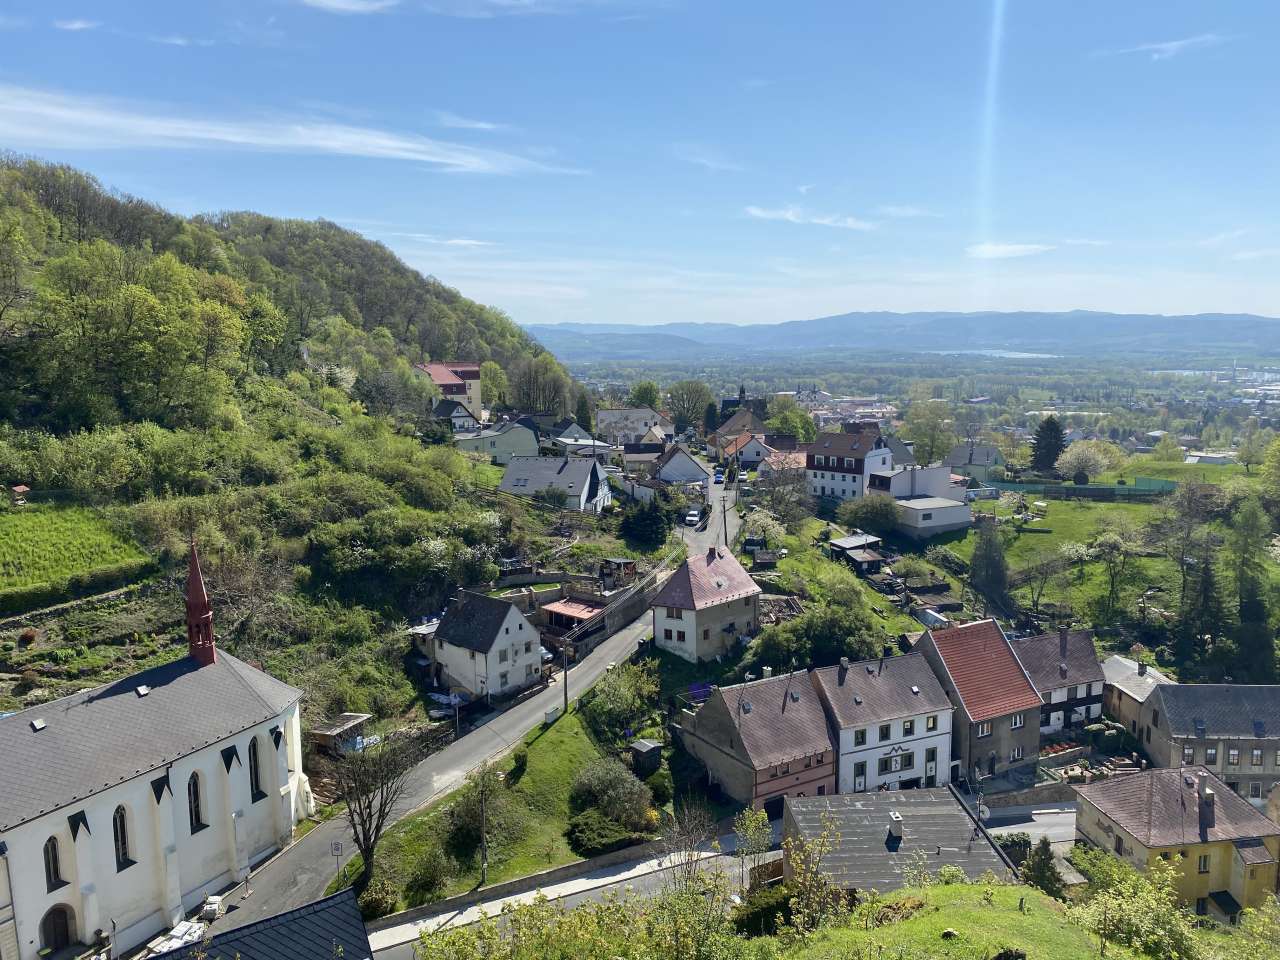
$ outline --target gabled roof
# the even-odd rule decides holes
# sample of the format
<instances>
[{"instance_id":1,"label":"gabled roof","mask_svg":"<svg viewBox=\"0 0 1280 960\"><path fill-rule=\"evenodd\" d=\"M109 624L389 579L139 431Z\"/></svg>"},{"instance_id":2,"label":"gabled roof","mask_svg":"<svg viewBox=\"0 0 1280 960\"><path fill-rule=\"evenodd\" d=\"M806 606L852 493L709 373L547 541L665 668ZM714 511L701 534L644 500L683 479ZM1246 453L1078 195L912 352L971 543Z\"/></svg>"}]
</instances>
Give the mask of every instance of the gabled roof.
<instances>
[{"instance_id":1,"label":"gabled roof","mask_svg":"<svg viewBox=\"0 0 1280 960\"><path fill-rule=\"evenodd\" d=\"M514 605L509 601L470 591L463 590L454 600L446 610L435 633L436 638L473 651L486 654L491 650L502 626Z\"/></svg>"},{"instance_id":2,"label":"gabled roof","mask_svg":"<svg viewBox=\"0 0 1280 960\"><path fill-rule=\"evenodd\" d=\"M216 661L202 666L189 656L119 680L0 718L0 832L86 798L119 783L160 770L176 760L280 715L301 697L301 691L274 678L220 649Z\"/></svg>"},{"instance_id":3,"label":"gabled roof","mask_svg":"<svg viewBox=\"0 0 1280 960\"><path fill-rule=\"evenodd\" d=\"M685 449L678 445L672 445L665 450L655 463L655 469L660 470L669 464L673 460L683 455L706 476L710 477L710 473Z\"/></svg>"},{"instance_id":4,"label":"gabled roof","mask_svg":"<svg viewBox=\"0 0 1280 960\"><path fill-rule=\"evenodd\" d=\"M1203 766L1158 768L1102 779L1078 788L1079 794L1147 848L1174 846L1224 840L1232 841L1280 835L1280 826L1271 821ZM1202 823L1196 777L1206 777L1214 795L1213 826Z\"/></svg>"},{"instance_id":5,"label":"gabled roof","mask_svg":"<svg viewBox=\"0 0 1280 960\"><path fill-rule=\"evenodd\" d=\"M1165 716L1173 736L1248 739L1280 738L1280 685L1208 684L1170 684L1156 687L1152 695L1152 705Z\"/></svg>"},{"instance_id":6,"label":"gabled roof","mask_svg":"<svg viewBox=\"0 0 1280 960\"><path fill-rule=\"evenodd\" d=\"M157 955L166 960L315 960L340 956L344 960L371 960L372 953L354 889L346 888L338 893L296 909L222 933L215 933L210 940Z\"/></svg>"},{"instance_id":7,"label":"gabled roof","mask_svg":"<svg viewBox=\"0 0 1280 960\"><path fill-rule=\"evenodd\" d=\"M513 456L505 470L499 489L504 492L530 496L549 487L566 491L572 498L579 498L583 490L587 489L594 472L601 468L593 458L579 457L551 457Z\"/></svg>"},{"instance_id":8,"label":"gabled roof","mask_svg":"<svg viewBox=\"0 0 1280 960\"><path fill-rule=\"evenodd\" d=\"M716 438L735 437L744 432L763 432L765 428L763 421L748 407L739 409L715 431Z\"/></svg>"},{"instance_id":9,"label":"gabled roof","mask_svg":"<svg viewBox=\"0 0 1280 960\"><path fill-rule=\"evenodd\" d=\"M634 419L648 419L665 421L669 419L649 407L637 407L633 408L604 408L596 411L596 423L599 428L604 424L622 423Z\"/></svg>"},{"instance_id":10,"label":"gabled roof","mask_svg":"<svg viewBox=\"0 0 1280 960\"><path fill-rule=\"evenodd\" d=\"M656 425L650 427L642 438L642 442L661 443L665 443L666 436L662 430Z\"/></svg>"},{"instance_id":11,"label":"gabled roof","mask_svg":"<svg viewBox=\"0 0 1280 960\"><path fill-rule=\"evenodd\" d=\"M437 402L433 410L433 414L439 418L445 418L453 416L459 410L475 419L474 415L461 401L445 398Z\"/></svg>"},{"instance_id":12,"label":"gabled roof","mask_svg":"<svg viewBox=\"0 0 1280 960\"><path fill-rule=\"evenodd\" d=\"M886 445L891 449L894 465L905 466L915 465L916 461L913 451L897 435L885 435Z\"/></svg>"},{"instance_id":13,"label":"gabled roof","mask_svg":"<svg viewBox=\"0 0 1280 960\"><path fill-rule=\"evenodd\" d=\"M806 452L817 456L834 456L855 458L862 458L879 446L886 447L877 428L865 428L857 433L835 432L820 432L812 443L805 445Z\"/></svg>"},{"instance_id":14,"label":"gabled roof","mask_svg":"<svg viewBox=\"0 0 1280 960\"><path fill-rule=\"evenodd\" d=\"M942 463L947 466L990 466L1003 462L1003 457L996 445L987 443L960 443L953 447Z\"/></svg>"},{"instance_id":15,"label":"gabled roof","mask_svg":"<svg viewBox=\"0 0 1280 960\"><path fill-rule=\"evenodd\" d=\"M769 464L770 468L775 470L804 469L806 461L805 451L801 449L776 451L767 457L765 462Z\"/></svg>"},{"instance_id":16,"label":"gabled roof","mask_svg":"<svg viewBox=\"0 0 1280 960\"><path fill-rule=\"evenodd\" d=\"M1115 687L1139 702L1144 702L1156 686L1176 683L1154 667L1147 667L1145 672L1140 673L1138 663L1132 659L1114 654L1101 663L1106 683Z\"/></svg>"},{"instance_id":17,"label":"gabled roof","mask_svg":"<svg viewBox=\"0 0 1280 960\"><path fill-rule=\"evenodd\" d=\"M500 437L512 431L519 429L527 430L536 437L538 432L529 424L516 421L504 421L494 426L477 432L455 434L455 440L482 439L491 439Z\"/></svg>"},{"instance_id":18,"label":"gabled roof","mask_svg":"<svg viewBox=\"0 0 1280 960\"><path fill-rule=\"evenodd\" d=\"M807 672L798 672L721 688L716 692L722 697L753 767L759 770L781 763L834 748L824 708Z\"/></svg>"},{"instance_id":19,"label":"gabled roof","mask_svg":"<svg viewBox=\"0 0 1280 960\"><path fill-rule=\"evenodd\" d=\"M749 433L743 433L738 436L733 438L723 445L723 453L727 456L732 456L747 446L754 437L754 435Z\"/></svg>"},{"instance_id":20,"label":"gabled roof","mask_svg":"<svg viewBox=\"0 0 1280 960\"><path fill-rule=\"evenodd\" d=\"M1101 665L1098 661L1091 630L1067 632L1065 658L1062 654L1062 635L1057 633L1021 638L1010 641L1015 654L1038 692L1044 694L1063 687L1102 682L1104 677Z\"/></svg>"},{"instance_id":21,"label":"gabled roof","mask_svg":"<svg viewBox=\"0 0 1280 960\"><path fill-rule=\"evenodd\" d=\"M988 619L945 629L927 632L945 665L962 703L972 722L979 722L1014 713L1040 708L1042 701L1016 657L1007 639L995 620Z\"/></svg>"},{"instance_id":22,"label":"gabled roof","mask_svg":"<svg viewBox=\"0 0 1280 960\"><path fill-rule=\"evenodd\" d=\"M762 593L761 589L729 550L722 547L713 547L687 559L667 581L650 604L655 607L662 606L697 610Z\"/></svg>"},{"instance_id":23,"label":"gabled roof","mask_svg":"<svg viewBox=\"0 0 1280 960\"><path fill-rule=\"evenodd\" d=\"M894 718L952 710L951 704L923 654L910 653L904 655L852 663L847 668L839 665L814 670L813 676L815 683L824 695L838 725L843 728L863 726Z\"/></svg>"}]
</instances>

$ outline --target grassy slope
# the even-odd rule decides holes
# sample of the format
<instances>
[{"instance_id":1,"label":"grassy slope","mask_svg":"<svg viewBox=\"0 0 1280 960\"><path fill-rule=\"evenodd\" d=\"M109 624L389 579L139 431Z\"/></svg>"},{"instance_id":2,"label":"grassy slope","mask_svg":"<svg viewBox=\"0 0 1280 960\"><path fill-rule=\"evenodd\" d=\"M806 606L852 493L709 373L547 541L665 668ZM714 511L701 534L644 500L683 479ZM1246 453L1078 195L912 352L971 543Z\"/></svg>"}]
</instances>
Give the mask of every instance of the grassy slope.
<instances>
[{"instance_id":1,"label":"grassy slope","mask_svg":"<svg viewBox=\"0 0 1280 960\"><path fill-rule=\"evenodd\" d=\"M31 504L25 507L0 511L0 590L48 583L106 566L143 559L145 555L136 544L118 534L98 513L89 508Z\"/></svg>"}]
</instances>

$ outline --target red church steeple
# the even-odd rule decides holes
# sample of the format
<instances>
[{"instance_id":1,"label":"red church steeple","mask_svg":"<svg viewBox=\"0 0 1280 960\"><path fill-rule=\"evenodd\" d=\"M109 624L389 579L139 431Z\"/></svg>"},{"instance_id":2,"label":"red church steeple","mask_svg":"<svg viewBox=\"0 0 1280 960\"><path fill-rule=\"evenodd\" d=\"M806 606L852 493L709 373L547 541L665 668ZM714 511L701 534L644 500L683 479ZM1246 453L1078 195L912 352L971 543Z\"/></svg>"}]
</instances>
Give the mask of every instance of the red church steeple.
<instances>
[{"instance_id":1,"label":"red church steeple","mask_svg":"<svg viewBox=\"0 0 1280 960\"><path fill-rule=\"evenodd\" d=\"M188 578L185 592L186 618L190 656L202 666L216 663L216 649L213 631L213 613L204 582L194 538L190 546Z\"/></svg>"}]
</instances>

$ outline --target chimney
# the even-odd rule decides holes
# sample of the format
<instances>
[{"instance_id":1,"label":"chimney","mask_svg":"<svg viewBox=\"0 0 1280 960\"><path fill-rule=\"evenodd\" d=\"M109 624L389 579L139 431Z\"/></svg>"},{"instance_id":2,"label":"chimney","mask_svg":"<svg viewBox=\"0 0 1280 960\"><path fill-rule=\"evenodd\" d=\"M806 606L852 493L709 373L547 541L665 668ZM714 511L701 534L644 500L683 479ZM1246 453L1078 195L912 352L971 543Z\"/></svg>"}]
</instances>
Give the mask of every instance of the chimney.
<instances>
[{"instance_id":1,"label":"chimney","mask_svg":"<svg viewBox=\"0 0 1280 960\"><path fill-rule=\"evenodd\" d=\"M1067 625L1062 625L1059 629L1059 644L1060 660L1065 663L1067 658L1068 638L1069 631Z\"/></svg>"},{"instance_id":2,"label":"chimney","mask_svg":"<svg viewBox=\"0 0 1280 960\"><path fill-rule=\"evenodd\" d=\"M889 836L901 840L903 835L903 817L898 811L894 810L889 813Z\"/></svg>"},{"instance_id":3,"label":"chimney","mask_svg":"<svg viewBox=\"0 0 1280 960\"><path fill-rule=\"evenodd\" d=\"M190 544L188 576L185 593L186 615L189 649L189 656L202 666L210 665L216 662L216 649L212 625L213 615L203 578L194 538Z\"/></svg>"},{"instance_id":4,"label":"chimney","mask_svg":"<svg viewBox=\"0 0 1280 960\"><path fill-rule=\"evenodd\" d=\"M1137 667L1137 672L1139 676L1145 676L1147 672L1147 664L1144 662L1138 662Z\"/></svg>"},{"instance_id":5,"label":"chimney","mask_svg":"<svg viewBox=\"0 0 1280 960\"><path fill-rule=\"evenodd\" d=\"M764 666L762 669L762 677L767 680L773 676L773 666Z\"/></svg>"},{"instance_id":6,"label":"chimney","mask_svg":"<svg viewBox=\"0 0 1280 960\"><path fill-rule=\"evenodd\" d=\"M1198 777L1199 809L1199 815L1200 825L1202 829L1215 827L1215 792L1208 784L1208 775Z\"/></svg>"}]
</instances>

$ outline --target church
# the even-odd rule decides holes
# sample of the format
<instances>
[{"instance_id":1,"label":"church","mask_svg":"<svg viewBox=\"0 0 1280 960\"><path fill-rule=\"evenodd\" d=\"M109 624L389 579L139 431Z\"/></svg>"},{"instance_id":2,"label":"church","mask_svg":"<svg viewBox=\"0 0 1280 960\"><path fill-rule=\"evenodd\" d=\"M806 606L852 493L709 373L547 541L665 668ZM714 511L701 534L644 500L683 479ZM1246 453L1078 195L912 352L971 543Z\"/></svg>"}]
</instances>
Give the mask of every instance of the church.
<instances>
[{"instance_id":1,"label":"church","mask_svg":"<svg viewBox=\"0 0 1280 960\"><path fill-rule=\"evenodd\" d=\"M193 543L185 592L188 656L172 663L0 718L0 960L33 960L73 945L111 944L115 956L176 925L207 896L245 878L251 868L288 843L296 822L312 811L313 802L301 759L300 692L216 647L211 606Z\"/></svg>"}]
</instances>

